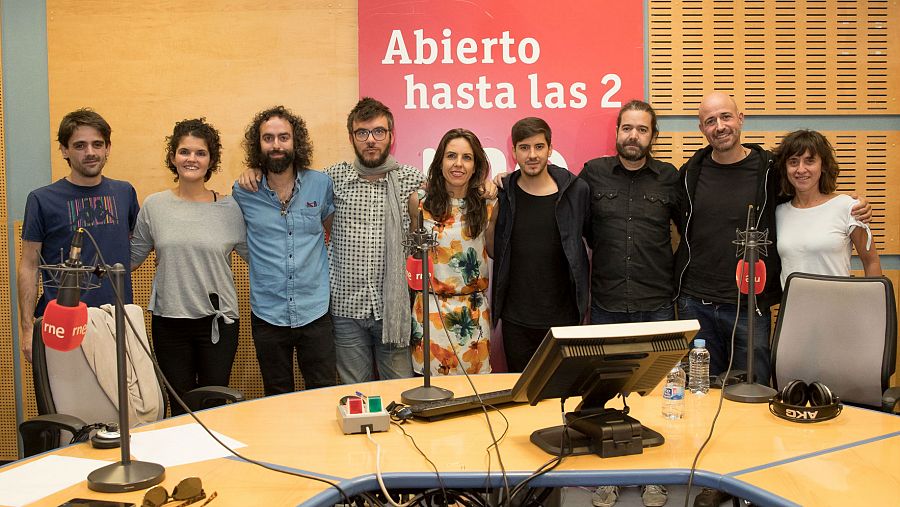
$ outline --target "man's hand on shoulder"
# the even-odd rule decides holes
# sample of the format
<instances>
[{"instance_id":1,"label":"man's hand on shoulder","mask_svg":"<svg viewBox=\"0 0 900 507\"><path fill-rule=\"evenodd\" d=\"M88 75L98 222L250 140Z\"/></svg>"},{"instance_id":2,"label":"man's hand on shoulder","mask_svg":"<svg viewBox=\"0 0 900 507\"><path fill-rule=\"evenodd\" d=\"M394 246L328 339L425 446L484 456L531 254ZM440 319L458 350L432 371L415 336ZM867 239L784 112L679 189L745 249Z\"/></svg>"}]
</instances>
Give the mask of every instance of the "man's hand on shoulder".
<instances>
[{"instance_id":1,"label":"man's hand on shoulder","mask_svg":"<svg viewBox=\"0 0 900 507\"><path fill-rule=\"evenodd\" d=\"M498 185L493 182L489 180L485 180L480 188L480 192L482 197L488 200L492 200L495 199L499 191Z\"/></svg>"},{"instance_id":2,"label":"man's hand on shoulder","mask_svg":"<svg viewBox=\"0 0 900 507\"><path fill-rule=\"evenodd\" d=\"M872 207L868 200L863 196L858 197L856 193L851 193L850 197L859 201L851 210L853 217L863 223L869 223L872 217Z\"/></svg>"},{"instance_id":3,"label":"man's hand on shoulder","mask_svg":"<svg viewBox=\"0 0 900 507\"><path fill-rule=\"evenodd\" d=\"M491 181L496 188L497 191L505 189L505 184L508 179L510 173L497 173ZM496 197L496 191L495 194Z\"/></svg>"},{"instance_id":4,"label":"man's hand on shoulder","mask_svg":"<svg viewBox=\"0 0 900 507\"><path fill-rule=\"evenodd\" d=\"M237 181L238 185L243 189L250 192L254 192L258 191L258 184L261 180L262 174L258 169L249 168L241 173Z\"/></svg>"}]
</instances>

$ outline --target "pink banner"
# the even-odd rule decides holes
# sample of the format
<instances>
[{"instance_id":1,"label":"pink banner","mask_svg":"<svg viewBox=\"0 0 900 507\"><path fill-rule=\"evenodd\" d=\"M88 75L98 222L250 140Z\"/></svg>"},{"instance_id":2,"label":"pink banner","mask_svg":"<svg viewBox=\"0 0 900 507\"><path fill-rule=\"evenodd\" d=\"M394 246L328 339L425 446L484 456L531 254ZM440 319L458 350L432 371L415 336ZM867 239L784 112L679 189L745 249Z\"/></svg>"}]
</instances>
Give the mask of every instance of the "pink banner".
<instances>
[{"instance_id":1,"label":"pink banner","mask_svg":"<svg viewBox=\"0 0 900 507\"><path fill-rule=\"evenodd\" d=\"M445 131L457 127L469 128L479 136L491 160L493 174L516 169L511 153L510 127L519 119L535 115L547 121L553 130L553 162L577 173L588 159L614 153L615 119L621 105L634 98L643 98L643 1L582 0L555 2L528 0L412 1L359 0L359 74L361 96L373 96L389 106L395 117L394 155L400 162L426 168L433 157L433 150Z\"/></svg>"}]
</instances>

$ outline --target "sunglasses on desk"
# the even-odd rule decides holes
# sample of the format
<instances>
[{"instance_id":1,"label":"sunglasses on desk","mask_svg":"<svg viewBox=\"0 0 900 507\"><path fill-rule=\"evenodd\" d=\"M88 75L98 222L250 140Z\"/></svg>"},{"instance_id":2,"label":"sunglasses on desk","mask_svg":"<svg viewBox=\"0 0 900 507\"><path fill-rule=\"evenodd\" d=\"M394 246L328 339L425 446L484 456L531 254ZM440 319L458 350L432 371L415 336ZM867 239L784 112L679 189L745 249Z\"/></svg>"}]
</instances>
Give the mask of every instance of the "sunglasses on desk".
<instances>
[{"instance_id":1,"label":"sunglasses on desk","mask_svg":"<svg viewBox=\"0 0 900 507\"><path fill-rule=\"evenodd\" d=\"M142 503L142 507L161 507L172 502L180 501L181 503L174 507L186 507L202 500L206 498L206 501L196 507L202 507L208 504L218 495L215 491L207 498L206 494L202 487L202 481L197 477L189 477L178 483L173 490L172 495L162 486L156 486L148 490L145 495Z\"/></svg>"}]
</instances>

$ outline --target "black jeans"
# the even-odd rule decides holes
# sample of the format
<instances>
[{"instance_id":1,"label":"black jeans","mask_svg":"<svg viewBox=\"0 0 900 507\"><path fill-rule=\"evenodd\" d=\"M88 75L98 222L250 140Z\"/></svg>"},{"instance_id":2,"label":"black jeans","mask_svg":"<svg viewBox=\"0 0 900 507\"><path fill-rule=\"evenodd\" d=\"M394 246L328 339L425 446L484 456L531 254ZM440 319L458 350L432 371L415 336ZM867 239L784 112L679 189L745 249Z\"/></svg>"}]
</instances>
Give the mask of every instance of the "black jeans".
<instances>
[{"instance_id":1,"label":"black jeans","mask_svg":"<svg viewBox=\"0 0 900 507\"><path fill-rule=\"evenodd\" d=\"M219 322L219 341L215 344L211 343L212 316L195 319L162 317L153 314L151 323L154 351L162 371L179 396L198 387L218 385L227 387L238 344L239 325L237 319L231 324L225 324L221 318ZM169 400L172 416L186 413L175 400Z\"/></svg>"},{"instance_id":2,"label":"black jeans","mask_svg":"<svg viewBox=\"0 0 900 507\"><path fill-rule=\"evenodd\" d=\"M306 389L316 388L336 385L336 371L335 346L331 314L327 313L321 317L303 326L295 328L273 325L251 313L251 325L254 343L264 386L265 395L294 392L293 357L296 348L297 359Z\"/></svg>"},{"instance_id":3,"label":"black jeans","mask_svg":"<svg viewBox=\"0 0 900 507\"><path fill-rule=\"evenodd\" d=\"M504 320L502 323L502 332L504 348L509 373L515 373L522 372L528 363L549 330L549 328L538 329L520 326Z\"/></svg>"}]
</instances>

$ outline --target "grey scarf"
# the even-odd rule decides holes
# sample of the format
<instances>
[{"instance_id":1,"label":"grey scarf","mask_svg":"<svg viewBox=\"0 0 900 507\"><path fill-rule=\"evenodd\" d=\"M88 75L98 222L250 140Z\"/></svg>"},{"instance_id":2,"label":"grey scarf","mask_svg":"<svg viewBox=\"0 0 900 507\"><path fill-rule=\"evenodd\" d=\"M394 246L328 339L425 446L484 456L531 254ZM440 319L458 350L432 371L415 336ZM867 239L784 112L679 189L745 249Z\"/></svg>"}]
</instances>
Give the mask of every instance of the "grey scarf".
<instances>
[{"instance_id":1,"label":"grey scarf","mask_svg":"<svg viewBox=\"0 0 900 507\"><path fill-rule=\"evenodd\" d=\"M354 168L362 176L384 175L387 183L387 192L385 204L384 236L385 252L385 271L383 289L383 297L384 301L382 343L408 347L411 330L411 311L404 267L404 249L401 243L404 238L402 214L405 209L404 205L405 201L400 194L400 185L395 169L399 168L399 164L391 155L383 164L374 168L364 166L357 157L354 161Z\"/></svg>"}]
</instances>

